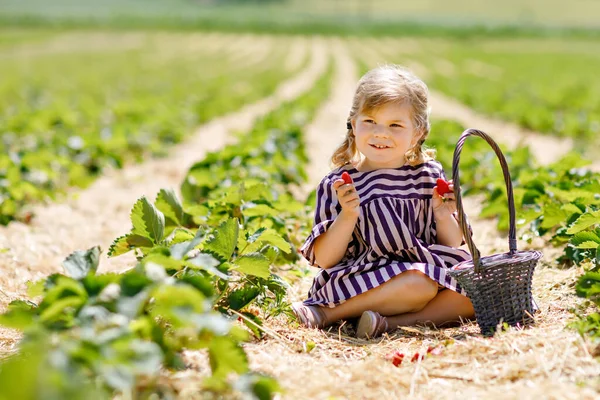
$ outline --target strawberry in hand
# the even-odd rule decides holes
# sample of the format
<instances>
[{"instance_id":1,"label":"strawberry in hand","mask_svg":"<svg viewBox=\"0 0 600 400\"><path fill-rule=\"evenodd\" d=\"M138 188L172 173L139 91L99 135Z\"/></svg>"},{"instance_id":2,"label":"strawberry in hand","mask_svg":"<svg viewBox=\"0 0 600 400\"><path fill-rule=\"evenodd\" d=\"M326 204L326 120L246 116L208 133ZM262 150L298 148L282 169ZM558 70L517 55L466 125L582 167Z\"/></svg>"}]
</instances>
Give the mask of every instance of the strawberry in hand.
<instances>
[{"instance_id":1,"label":"strawberry in hand","mask_svg":"<svg viewBox=\"0 0 600 400\"><path fill-rule=\"evenodd\" d=\"M340 178L336 179L333 184L333 188L336 192L339 203L342 208L342 213L345 215L349 215L356 219L360 213L360 199L353 182L352 178L348 172L344 171Z\"/></svg>"},{"instance_id":2,"label":"strawberry in hand","mask_svg":"<svg viewBox=\"0 0 600 400\"><path fill-rule=\"evenodd\" d=\"M436 182L437 191L440 196L442 196L447 193L450 192L449 183L443 179L439 178Z\"/></svg>"},{"instance_id":3,"label":"strawberry in hand","mask_svg":"<svg viewBox=\"0 0 600 400\"><path fill-rule=\"evenodd\" d=\"M341 177L345 184L352 184L353 182L352 178L351 177L348 172L344 171L341 176Z\"/></svg>"},{"instance_id":4,"label":"strawberry in hand","mask_svg":"<svg viewBox=\"0 0 600 400\"><path fill-rule=\"evenodd\" d=\"M446 181L440 177L436 182L436 185L433 190L432 204L435 216L442 216L446 214L453 214L456 210L456 206L454 194L453 190L454 188L452 180Z\"/></svg>"}]
</instances>

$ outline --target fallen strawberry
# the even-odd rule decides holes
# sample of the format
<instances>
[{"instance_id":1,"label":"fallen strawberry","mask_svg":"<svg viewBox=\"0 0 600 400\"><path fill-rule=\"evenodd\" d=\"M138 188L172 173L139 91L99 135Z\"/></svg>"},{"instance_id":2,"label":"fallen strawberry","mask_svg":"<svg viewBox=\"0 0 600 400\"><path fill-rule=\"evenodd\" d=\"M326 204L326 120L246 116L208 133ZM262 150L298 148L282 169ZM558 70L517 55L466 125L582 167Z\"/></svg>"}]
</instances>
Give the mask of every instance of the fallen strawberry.
<instances>
[{"instance_id":1,"label":"fallen strawberry","mask_svg":"<svg viewBox=\"0 0 600 400\"><path fill-rule=\"evenodd\" d=\"M396 351L386 356L386 359L390 360L393 364L393 365L397 367L402 363L404 358L404 354L398 351Z\"/></svg>"},{"instance_id":2,"label":"fallen strawberry","mask_svg":"<svg viewBox=\"0 0 600 400\"><path fill-rule=\"evenodd\" d=\"M427 350L427 354L438 355L442 354L442 348L441 346L433 347L429 346Z\"/></svg>"},{"instance_id":3,"label":"fallen strawberry","mask_svg":"<svg viewBox=\"0 0 600 400\"><path fill-rule=\"evenodd\" d=\"M411 362L415 362L424 359L424 355L422 355L418 352L416 352L411 359Z\"/></svg>"},{"instance_id":4,"label":"fallen strawberry","mask_svg":"<svg viewBox=\"0 0 600 400\"><path fill-rule=\"evenodd\" d=\"M341 177L344 181L345 184L352 184L353 182L352 178L351 177L348 172L346 172L346 171L342 173Z\"/></svg>"},{"instance_id":5,"label":"fallen strawberry","mask_svg":"<svg viewBox=\"0 0 600 400\"><path fill-rule=\"evenodd\" d=\"M437 191L440 196L442 196L447 193L450 192L449 185L449 183L443 179L440 178L436 180Z\"/></svg>"}]
</instances>

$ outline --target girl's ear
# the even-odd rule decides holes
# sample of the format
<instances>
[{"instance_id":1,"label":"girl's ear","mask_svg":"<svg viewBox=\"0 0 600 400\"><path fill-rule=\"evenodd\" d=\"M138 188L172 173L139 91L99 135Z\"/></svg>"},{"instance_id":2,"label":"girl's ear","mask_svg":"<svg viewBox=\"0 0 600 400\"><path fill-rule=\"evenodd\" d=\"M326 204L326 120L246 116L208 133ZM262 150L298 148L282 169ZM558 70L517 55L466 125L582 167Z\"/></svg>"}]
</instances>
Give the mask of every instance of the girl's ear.
<instances>
[{"instance_id":1,"label":"girl's ear","mask_svg":"<svg viewBox=\"0 0 600 400\"><path fill-rule=\"evenodd\" d=\"M356 128L355 129L356 123L356 119L351 117L350 122L347 123L347 129L352 129L354 132Z\"/></svg>"}]
</instances>

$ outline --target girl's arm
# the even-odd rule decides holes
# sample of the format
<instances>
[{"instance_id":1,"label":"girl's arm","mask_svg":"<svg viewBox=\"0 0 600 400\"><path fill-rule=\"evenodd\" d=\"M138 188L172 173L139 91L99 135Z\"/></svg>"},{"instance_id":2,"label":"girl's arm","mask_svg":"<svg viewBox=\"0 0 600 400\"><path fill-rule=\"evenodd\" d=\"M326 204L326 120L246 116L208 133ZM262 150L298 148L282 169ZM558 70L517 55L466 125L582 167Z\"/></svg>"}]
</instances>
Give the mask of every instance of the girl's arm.
<instances>
[{"instance_id":1,"label":"girl's arm","mask_svg":"<svg viewBox=\"0 0 600 400\"><path fill-rule=\"evenodd\" d=\"M458 222L451 213L444 214L439 216L434 213L435 217L438 242L440 244L452 247L458 247L462 244L463 236L462 231Z\"/></svg>"},{"instance_id":2,"label":"girl's arm","mask_svg":"<svg viewBox=\"0 0 600 400\"><path fill-rule=\"evenodd\" d=\"M315 240L314 249L316 262L321 268L326 269L336 265L342 259L345 254L352 236L353 231L358 219L358 214L352 213L342 210L329 229Z\"/></svg>"},{"instance_id":3,"label":"girl's arm","mask_svg":"<svg viewBox=\"0 0 600 400\"><path fill-rule=\"evenodd\" d=\"M329 229L315 240L314 248L316 264L325 270L335 265L342 259L345 254L360 213L360 199L351 178L347 175L347 183L342 179L338 179L332 183L339 203L342 209Z\"/></svg>"}]
</instances>

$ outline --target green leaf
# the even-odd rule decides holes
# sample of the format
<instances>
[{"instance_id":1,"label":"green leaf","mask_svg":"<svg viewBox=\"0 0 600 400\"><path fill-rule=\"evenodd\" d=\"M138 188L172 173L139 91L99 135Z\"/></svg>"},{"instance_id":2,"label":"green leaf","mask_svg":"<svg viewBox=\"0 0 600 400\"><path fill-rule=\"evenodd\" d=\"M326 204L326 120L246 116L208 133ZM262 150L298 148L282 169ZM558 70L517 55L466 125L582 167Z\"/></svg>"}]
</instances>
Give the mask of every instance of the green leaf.
<instances>
[{"instance_id":1,"label":"green leaf","mask_svg":"<svg viewBox=\"0 0 600 400\"><path fill-rule=\"evenodd\" d=\"M261 293L259 287L246 285L241 288L232 291L227 298L227 301L231 309L238 311L240 310L249 304Z\"/></svg>"},{"instance_id":2,"label":"green leaf","mask_svg":"<svg viewBox=\"0 0 600 400\"><path fill-rule=\"evenodd\" d=\"M237 258L235 260L233 263L234 268L239 272L249 275L251 275L267 279L270 275L270 270L269 268L270 264L269 260L263 255L259 253L250 253Z\"/></svg>"},{"instance_id":3,"label":"green leaf","mask_svg":"<svg viewBox=\"0 0 600 400\"><path fill-rule=\"evenodd\" d=\"M242 200L246 201L250 201L259 199L263 199L268 201L272 199L273 197L271 190L268 184L260 182L262 183L253 184L246 186L243 192Z\"/></svg>"},{"instance_id":4,"label":"green leaf","mask_svg":"<svg viewBox=\"0 0 600 400\"><path fill-rule=\"evenodd\" d=\"M585 241L587 242L583 242L576 246L576 248L581 249L595 249L599 248L599 247L598 243L591 241Z\"/></svg>"},{"instance_id":5,"label":"green leaf","mask_svg":"<svg viewBox=\"0 0 600 400\"><path fill-rule=\"evenodd\" d=\"M575 246L579 246L581 244L585 242L592 242L596 243L596 246L600 245L600 238L596 233L588 231L582 231L584 232L579 232L574 235L570 240L570 243Z\"/></svg>"},{"instance_id":6,"label":"green leaf","mask_svg":"<svg viewBox=\"0 0 600 400\"><path fill-rule=\"evenodd\" d=\"M210 342L208 350L209 350L210 365L213 375L219 377L225 377L234 371L234 373L243 374L249 370L248 361L247 357L242 347L239 346L230 339L226 337L214 337Z\"/></svg>"},{"instance_id":7,"label":"green leaf","mask_svg":"<svg viewBox=\"0 0 600 400\"><path fill-rule=\"evenodd\" d=\"M215 295L215 288L212 283L210 278L205 276L202 272L191 270L187 270L179 279L179 281L186 283L192 286L201 292L205 297L209 298Z\"/></svg>"},{"instance_id":8,"label":"green leaf","mask_svg":"<svg viewBox=\"0 0 600 400\"><path fill-rule=\"evenodd\" d=\"M247 319L241 318L241 319L244 324L258 339L261 339L263 334L261 329L258 328L263 325L261 319L257 316L249 312L242 312L242 314L251 321L245 320Z\"/></svg>"},{"instance_id":9,"label":"green leaf","mask_svg":"<svg viewBox=\"0 0 600 400\"><path fill-rule=\"evenodd\" d=\"M34 307L24 301L16 300L9 304L7 312L1 315L0 316L0 325L6 327L24 330L33 324L36 311Z\"/></svg>"},{"instance_id":10,"label":"green leaf","mask_svg":"<svg viewBox=\"0 0 600 400\"><path fill-rule=\"evenodd\" d=\"M196 248L200 242L204 239L205 233L202 229L198 229L193 239L192 240L179 243L175 244L170 247L171 256L176 259L182 259L192 250Z\"/></svg>"},{"instance_id":11,"label":"green leaf","mask_svg":"<svg viewBox=\"0 0 600 400\"><path fill-rule=\"evenodd\" d=\"M75 310L75 311L81 307L87 299L85 298L74 296L70 296L68 297L62 298L50 303L48 307L44 309L40 315L40 321L44 323L50 323L54 322L58 319L62 320L64 317L68 317L70 308Z\"/></svg>"},{"instance_id":12,"label":"green leaf","mask_svg":"<svg viewBox=\"0 0 600 400\"><path fill-rule=\"evenodd\" d=\"M574 213L580 214L582 213L581 209L576 205L572 203L562 204L561 209L563 210L568 214L576 214Z\"/></svg>"},{"instance_id":13,"label":"green leaf","mask_svg":"<svg viewBox=\"0 0 600 400\"><path fill-rule=\"evenodd\" d=\"M248 243L254 243L263 233L267 228L263 227L262 227L257 230L257 231L250 235L249 233L246 233Z\"/></svg>"},{"instance_id":14,"label":"green leaf","mask_svg":"<svg viewBox=\"0 0 600 400\"><path fill-rule=\"evenodd\" d=\"M574 234L582 231L593 225L600 224L600 210L596 210L598 211L587 212L583 214L571 225L567 231L567 234Z\"/></svg>"},{"instance_id":15,"label":"green leaf","mask_svg":"<svg viewBox=\"0 0 600 400\"><path fill-rule=\"evenodd\" d=\"M262 247L266 244L270 244L288 254L291 252L291 245L273 229L269 228L261 228L248 238L248 244L243 250L242 254L246 254L256 252ZM244 245L244 243L240 243L240 245Z\"/></svg>"},{"instance_id":16,"label":"green leaf","mask_svg":"<svg viewBox=\"0 0 600 400\"><path fill-rule=\"evenodd\" d=\"M275 216L280 214L279 211L265 204L255 204L250 202L246 203L242 206L242 211L245 217L249 217L260 216L264 217L269 216Z\"/></svg>"},{"instance_id":17,"label":"green leaf","mask_svg":"<svg viewBox=\"0 0 600 400\"><path fill-rule=\"evenodd\" d=\"M171 246L180 243L186 242L194 239L195 236L193 232L185 228L178 227L174 229L172 233L168 239L168 245Z\"/></svg>"},{"instance_id":18,"label":"green leaf","mask_svg":"<svg viewBox=\"0 0 600 400\"><path fill-rule=\"evenodd\" d=\"M236 219L229 218L218 227L214 233L214 237L205 244L204 249L209 251L220 257L222 261L229 261L235 250L239 233L239 227L238 220Z\"/></svg>"},{"instance_id":19,"label":"green leaf","mask_svg":"<svg viewBox=\"0 0 600 400\"><path fill-rule=\"evenodd\" d=\"M254 375L253 383L251 387L253 395L259 400L270 400L275 398L275 394L281 392L281 388L278 383L276 379L266 376L256 374L252 374Z\"/></svg>"},{"instance_id":20,"label":"green leaf","mask_svg":"<svg viewBox=\"0 0 600 400\"><path fill-rule=\"evenodd\" d=\"M270 244L278 248L285 253L291 253L291 245L281 236L274 230L269 228L260 236L259 241Z\"/></svg>"},{"instance_id":21,"label":"green leaf","mask_svg":"<svg viewBox=\"0 0 600 400\"><path fill-rule=\"evenodd\" d=\"M152 294L155 300L154 306L151 310L152 316L163 318L171 323L173 328L177 328L183 326L189 326L191 314L206 312L210 305L205 300L204 294L192 286L185 284L178 284L176 285L162 285L156 288Z\"/></svg>"},{"instance_id":22,"label":"green leaf","mask_svg":"<svg viewBox=\"0 0 600 400\"><path fill-rule=\"evenodd\" d=\"M132 320L140 316L146 303L149 299L148 298L149 294L149 290L143 290L133 296L122 296L117 299L117 309L118 313L123 315L127 317Z\"/></svg>"},{"instance_id":23,"label":"green leaf","mask_svg":"<svg viewBox=\"0 0 600 400\"><path fill-rule=\"evenodd\" d=\"M62 264L66 271L68 276L78 280L83 278L91 272L95 273L99 263L99 259L101 251L99 246L95 246L85 251L76 251L71 254L64 260Z\"/></svg>"},{"instance_id":24,"label":"green leaf","mask_svg":"<svg viewBox=\"0 0 600 400\"><path fill-rule=\"evenodd\" d=\"M275 394L282 391L276 380L270 377L251 372L240 376L234 383L233 386L235 390L245 395L245 397L257 400L270 400L275 398Z\"/></svg>"},{"instance_id":25,"label":"green leaf","mask_svg":"<svg viewBox=\"0 0 600 400\"><path fill-rule=\"evenodd\" d=\"M109 248L108 255L109 257L113 257L121 255L126 253L130 251L135 248L151 248L154 244L151 239L146 237L134 234L128 234L115 239Z\"/></svg>"},{"instance_id":26,"label":"green leaf","mask_svg":"<svg viewBox=\"0 0 600 400\"><path fill-rule=\"evenodd\" d=\"M162 266L164 270L173 271L177 271L181 270L184 266L184 262L168 256L162 254L156 253L147 255L142 261L142 264L145 265L153 263ZM147 272L147 276L151 276Z\"/></svg>"},{"instance_id":27,"label":"green leaf","mask_svg":"<svg viewBox=\"0 0 600 400\"><path fill-rule=\"evenodd\" d=\"M164 356L162 351L157 343L136 339L130 340L121 340L115 343L110 347L117 352L119 359L117 360L129 366L137 375L148 376L155 376L159 373Z\"/></svg>"},{"instance_id":28,"label":"green leaf","mask_svg":"<svg viewBox=\"0 0 600 400\"><path fill-rule=\"evenodd\" d=\"M31 298L32 298L43 295L44 291L45 282L43 279L35 282L30 281L26 283L28 288L27 291L27 295Z\"/></svg>"},{"instance_id":29,"label":"green leaf","mask_svg":"<svg viewBox=\"0 0 600 400\"><path fill-rule=\"evenodd\" d=\"M596 302L600 305L600 272L594 272L590 271L581 276L576 286L576 292L578 296L587 298L591 299Z\"/></svg>"},{"instance_id":30,"label":"green leaf","mask_svg":"<svg viewBox=\"0 0 600 400\"><path fill-rule=\"evenodd\" d=\"M542 228L546 229L550 229L557 225L561 224L565 224L568 217L569 213L562 209L561 206L555 203L550 203L545 206L543 213L543 219L541 225Z\"/></svg>"},{"instance_id":31,"label":"green leaf","mask_svg":"<svg viewBox=\"0 0 600 400\"><path fill-rule=\"evenodd\" d=\"M136 295L147 287L153 285L154 282L147 276L143 273L136 269L133 269L125 273L124 273L120 283L121 285L121 292L123 296L134 296Z\"/></svg>"},{"instance_id":32,"label":"green leaf","mask_svg":"<svg viewBox=\"0 0 600 400\"><path fill-rule=\"evenodd\" d=\"M152 240L156 245L163 239L165 228L165 221L163 213L158 210L153 204L149 202L147 198L143 195L135 204L131 212L131 220L133 225L132 234L141 236Z\"/></svg>"},{"instance_id":33,"label":"green leaf","mask_svg":"<svg viewBox=\"0 0 600 400\"><path fill-rule=\"evenodd\" d=\"M162 212L166 220L171 222L178 226L182 226L183 222L184 213L182 204L175 193L173 189L161 189L159 193L155 202L156 208Z\"/></svg>"},{"instance_id":34,"label":"green leaf","mask_svg":"<svg viewBox=\"0 0 600 400\"><path fill-rule=\"evenodd\" d=\"M208 272L220 278L225 280L229 280L230 276L217 269L217 267L222 263L210 254L204 253L199 253L198 255L192 258L187 260L187 265L191 265L191 268L200 269Z\"/></svg>"}]
</instances>

